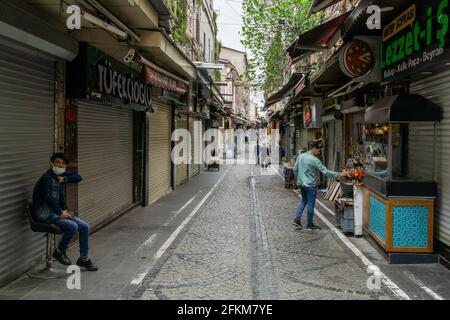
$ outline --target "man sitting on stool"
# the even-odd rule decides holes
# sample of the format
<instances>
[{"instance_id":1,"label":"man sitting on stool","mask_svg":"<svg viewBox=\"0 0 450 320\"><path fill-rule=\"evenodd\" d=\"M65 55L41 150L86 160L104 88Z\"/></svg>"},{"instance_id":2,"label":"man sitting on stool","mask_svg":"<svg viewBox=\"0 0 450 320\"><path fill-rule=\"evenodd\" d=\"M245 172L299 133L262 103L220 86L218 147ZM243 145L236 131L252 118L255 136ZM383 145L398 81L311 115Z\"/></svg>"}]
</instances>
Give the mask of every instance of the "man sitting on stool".
<instances>
[{"instance_id":1,"label":"man sitting on stool","mask_svg":"<svg viewBox=\"0 0 450 320\"><path fill-rule=\"evenodd\" d=\"M90 271L96 271L99 269L93 263L88 255L88 248L89 226L81 219L73 216L67 209L63 187L63 184L70 183L79 183L82 179L79 175L66 173L67 160L64 154L60 153L56 153L51 158L51 168L41 176L36 185L33 192L32 212L36 220L40 222L57 225L63 233L61 241L52 256L63 265L71 265L72 263L66 254L66 250L70 241L78 231L79 235L80 251L80 257L77 262L77 265Z\"/></svg>"}]
</instances>

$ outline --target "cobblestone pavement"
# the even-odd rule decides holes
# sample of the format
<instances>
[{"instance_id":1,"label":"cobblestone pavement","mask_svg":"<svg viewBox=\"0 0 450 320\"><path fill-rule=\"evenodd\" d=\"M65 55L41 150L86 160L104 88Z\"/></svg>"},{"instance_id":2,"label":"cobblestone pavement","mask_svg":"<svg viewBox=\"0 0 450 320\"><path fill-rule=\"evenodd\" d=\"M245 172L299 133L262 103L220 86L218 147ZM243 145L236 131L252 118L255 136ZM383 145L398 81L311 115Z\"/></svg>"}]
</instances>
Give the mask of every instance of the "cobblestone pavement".
<instances>
[{"instance_id":1,"label":"cobblestone pavement","mask_svg":"<svg viewBox=\"0 0 450 320\"><path fill-rule=\"evenodd\" d=\"M234 165L219 186L196 215L183 230L173 244L157 262L131 297L133 299L317 299L388 299L392 298L386 289L371 291L366 286L368 275L362 263L341 242L330 230L317 219L315 223L322 226L323 230L315 233L297 230L290 224L299 201L294 193L286 191L279 175L262 175L260 167L247 165Z\"/></svg>"}]
</instances>

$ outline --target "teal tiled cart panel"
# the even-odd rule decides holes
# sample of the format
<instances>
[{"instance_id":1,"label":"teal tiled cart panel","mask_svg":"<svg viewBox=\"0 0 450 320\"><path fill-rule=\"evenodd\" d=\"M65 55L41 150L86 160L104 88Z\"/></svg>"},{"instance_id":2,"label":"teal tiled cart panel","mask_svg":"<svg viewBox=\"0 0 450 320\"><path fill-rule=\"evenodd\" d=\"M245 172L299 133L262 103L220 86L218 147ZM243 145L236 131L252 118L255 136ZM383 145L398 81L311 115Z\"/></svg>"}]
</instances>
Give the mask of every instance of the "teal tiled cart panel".
<instances>
[{"instance_id":1,"label":"teal tiled cart panel","mask_svg":"<svg viewBox=\"0 0 450 320\"><path fill-rule=\"evenodd\" d=\"M386 224L387 208L385 204L373 196L371 194L370 199L370 230L381 240L386 244Z\"/></svg>"},{"instance_id":2,"label":"teal tiled cart panel","mask_svg":"<svg viewBox=\"0 0 450 320\"><path fill-rule=\"evenodd\" d=\"M393 226L392 230L393 234L393 247L408 248L428 248L428 222L429 208L425 206L393 206Z\"/></svg>"}]
</instances>

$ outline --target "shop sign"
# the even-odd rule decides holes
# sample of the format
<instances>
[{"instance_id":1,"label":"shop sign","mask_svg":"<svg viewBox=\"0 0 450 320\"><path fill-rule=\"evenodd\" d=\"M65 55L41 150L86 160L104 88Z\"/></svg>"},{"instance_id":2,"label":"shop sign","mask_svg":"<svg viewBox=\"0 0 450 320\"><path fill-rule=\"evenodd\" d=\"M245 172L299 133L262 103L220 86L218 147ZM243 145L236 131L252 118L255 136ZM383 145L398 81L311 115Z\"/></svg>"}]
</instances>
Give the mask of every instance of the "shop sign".
<instances>
[{"instance_id":1,"label":"shop sign","mask_svg":"<svg viewBox=\"0 0 450 320\"><path fill-rule=\"evenodd\" d=\"M80 43L80 47L79 54L75 60L67 65L67 97L71 99L86 99L104 104L111 104L114 99L119 99L125 104L131 104L142 105L148 107L151 103L151 86L145 84L142 80L138 64L124 64L86 43Z\"/></svg>"},{"instance_id":2,"label":"shop sign","mask_svg":"<svg viewBox=\"0 0 450 320\"><path fill-rule=\"evenodd\" d=\"M311 125L312 121L312 112L309 99L308 100L304 102L303 115L304 125L305 127L309 127Z\"/></svg>"},{"instance_id":3,"label":"shop sign","mask_svg":"<svg viewBox=\"0 0 450 320\"><path fill-rule=\"evenodd\" d=\"M350 78L358 78L366 75L371 72L375 65L375 58L372 50L369 44L364 41L360 40L353 40L346 44L345 44L340 52L340 62L342 71Z\"/></svg>"},{"instance_id":4,"label":"shop sign","mask_svg":"<svg viewBox=\"0 0 450 320\"><path fill-rule=\"evenodd\" d=\"M450 57L448 48L449 20L449 0L431 0L429 1L417 1L416 4L408 8L403 12L393 21L386 26L383 31L383 41L381 45L381 60L380 64L384 81L390 81L410 74L414 72L419 72L434 65L447 61Z\"/></svg>"},{"instance_id":5,"label":"shop sign","mask_svg":"<svg viewBox=\"0 0 450 320\"><path fill-rule=\"evenodd\" d=\"M313 97L303 102L304 109L303 110L303 119L304 127L312 129L313 128L320 128L322 125L321 117L320 116L323 112L323 98Z\"/></svg>"},{"instance_id":6,"label":"shop sign","mask_svg":"<svg viewBox=\"0 0 450 320\"><path fill-rule=\"evenodd\" d=\"M140 105L150 106L151 102L151 87L136 79L133 75L125 74L120 71L115 69L108 59L103 60L95 66L97 75L96 79L98 79L98 88L99 92L121 99L129 103L142 104Z\"/></svg>"},{"instance_id":7,"label":"shop sign","mask_svg":"<svg viewBox=\"0 0 450 320\"><path fill-rule=\"evenodd\" d=\"M414 22L416 18L416 6L414 3L413 5L401 14L393 21L384 28L383 33L383 41L387 41L388 40L400 32L407 27L412 25Z\"/></svg>"},{"instance_id":8,"label":"shop sign","mask_svg":"<svg viewBox=\"0 0 450 320\"><path fill-rule=\"evenodd\" d=\"M168 76L161 73L148 66L144 66L143 70L143 74L145 83L160 87L169 91L182 95L186 94L188 90L188 85L180 81L173 79Z\"/></svg>"}]
</instances>

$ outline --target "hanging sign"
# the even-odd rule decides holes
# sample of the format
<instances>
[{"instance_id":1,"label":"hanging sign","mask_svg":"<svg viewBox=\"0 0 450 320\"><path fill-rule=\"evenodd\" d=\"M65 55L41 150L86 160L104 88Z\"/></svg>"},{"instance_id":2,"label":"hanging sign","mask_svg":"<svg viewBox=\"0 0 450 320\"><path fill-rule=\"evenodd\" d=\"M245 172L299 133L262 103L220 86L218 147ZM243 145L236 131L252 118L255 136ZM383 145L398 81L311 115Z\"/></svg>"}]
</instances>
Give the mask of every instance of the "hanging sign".
<instances>
[{"instance_id":1,"label":"hanging sign","mask_svg":"<svg viewBox=\"0 0 450 320\"><path fill-rule=\"evenodd\" d=\"M312 112L309 99L304 102L303 115L304 125L305 127L309 127L311 125L312 121Z\"/></svg>"},{"instance_id":2,"label":"hanging sign","mask_svg":"<svg viewBox=\"0 0 450 320\"><path fill-rule=\"evenodd\" d=\"M66 96L71 99L87 99L99 103L109 105L114 101L120 100L125 105L140 105L148 107L151 103L151 86L144 83L141 76L139 66L132 63L128 64L124 64L94 47L86 43L81 42L80 47L79 54L75 60L67 64L67 92Z\"/></svg>"},{"instance_id":3,"label":"hanging sign","mask_svg":"<svg viewBox=\"0 0 450 320\"><path fill-rule=\"evenodd\" d=\"M174 79L157 71L149 66L145 65L143 68L143 75L145 83L160 87L169 91L182 95L186 94L188 90L188 85L180 81Z\"/></svg>"},{"instance_id":4,"label":"hanging sign","mask_svg":"<svg viewBox=\"0 0 450 320\"><path fill-rule=\"evenodd\" d=\"M438 64L443 64L450 60L449 43L449 0L429 0L427 1L417 1L415 5L409 7L403 12L393 21L386 26L383 31L383 41L381 45L381 60L380 65L383 75L383 81L391 81L408 75L412 73L420 72Z\"/></svg>"}]
</instances>

